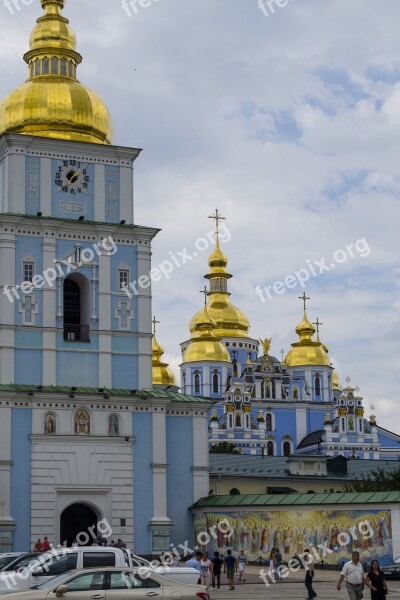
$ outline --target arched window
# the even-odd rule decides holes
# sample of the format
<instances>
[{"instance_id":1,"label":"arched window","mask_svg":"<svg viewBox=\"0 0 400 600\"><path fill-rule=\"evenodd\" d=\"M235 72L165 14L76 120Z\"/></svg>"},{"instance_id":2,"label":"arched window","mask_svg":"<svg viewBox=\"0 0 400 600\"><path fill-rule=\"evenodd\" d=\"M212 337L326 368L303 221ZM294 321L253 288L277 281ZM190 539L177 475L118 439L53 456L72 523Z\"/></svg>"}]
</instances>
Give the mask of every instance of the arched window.
<instances>
[{"instance_id":1,"label":"arched window","mask_svg":"<svg viewBox=\"0 0 400 600\"><path fill-rule=\"evenodd\" d=\"M219 377L218 372L216 369L213 374L213 393L219 393Z\"/></svg>"},{"instance_id":2,"label":"arched window","mask_svg":"<svg viewBox=\"0 0 400 600\"><path fill-rule=\"evenodd\" d=\"M250 429L250 419L248 414L246 414L246 428L249 429Z\"/></svg>"},{"instance_id":3,"label":"arched window","mask_svg":"<svg viewBox=\"0 0 400 600\"><path fill-rule=\"evenodd\" d=\"M233 365L233 376L236 377L238 376L238 371L237 360L235 359L232 361Z\"/></svg>"},{"instance_id":4,"label":"arched window","mask_svg":"<svg viewBox=\"0 0 400 600\"><path fill-rule=\"evenodd\" d=\"M114 414L113 414L109 416L108 421L108 435L111 436L119 436L120 434L120 419L118 415Z\"/></svg>"},{"instance_id":5,"label":"arched window","mask_svg":"<svg viewBox=\"0 0 400 600\"><path fill-rule=\"evenodd\" d=\"M286 441L285 441L283 445L283 456L287 457L290 456L291 452L291 447L290 442Z\"/></svg>"},{"instance_id":6,"label":"arched window","mask_svg":"<svg viewBox=\"0 0 400 600\"><path fill-rule=\"evenodd\" d=\"M52 413L48 413L45 415L44 426L44 433L47 435L55 435L56 433L56 418L54 414Z\"/></svg>"},{"instance_id":7,"label":"arched window","mask_svg":"<svg viewBox=\"0 0 400 600\"><path fill-rule=\"evenodd\" d=\"M345 423L345 419L343 418L341 419L342 427L342 431L345 431L346 430Z\"/></svg>"},{"instance_id":8,"label":"arched window","mask_svg":"<svg viewBox=\"0 0 400 600\"><path fill-rule=\"evenodd\" d=\"M321 395L321 391L320 376L317 374L315 378L315 394L316 396L320 396Z\"/></svg>"},{"instance_id":9,"label":"arched window","mask_svg":"<svg viewBox=\"0 0 400 600\"><path fill-rule=\"evenodd\" d=\"M274 447L273 442L269 441L267 444L267 455L270 456L274 456Z\"/></svg>"},{"instance_id":10,"label":"arched window","mask_svg":"<svg viewBox=\"0 0 400 600\"><path fill-rule=\"evenodd\" d=\"M267 413L266 416L266 430L268 431L272 431L272 415L269 413Z\"/></svg>"},{"instance_id":11,"label":"arched window","mask_svg":"<svg viewBox=\"0 0 400 600\"><path fill-rule=\"evenodd\" d=\"M187 392L186 391L186 373L184 372L182 373L182 377L183 393Z\"/></svg>"},{"instance_id":12,"label":"arched window","mask_svg":"<svg viewBox=\"0 0 400 600\"><path fill-rule=\"evenodd\" d=\"M64 311L63 315L64 323L64 341L69 341L90 342L89 333L90 294L88 281L82 274L75 274L64 279L63 299Z\"/></svg>"},{"instance_id":13,"label":"arched window","mask_svg":"<svg viewBox=\"0 0 400 600\"><path fill-rule=\"evenodd\" d=\"M269 380L267 383L266 381L266 398L271 398L271 388Z\"/></svg>"},{"instance_id":14,"label":"arched window","mask_svg":"<svg viewBox=\"0 0 400 600\"><path fill-rule=\"evenodd\" d=\"M229 417L229 428L232 429L233 429L233 416L230 412Z\"/></svg>"},{"instance_id":15,"label":"arched window","mask_svg":"<svg viewBox=\"0 0 400 600\"><path fill-rule=\"evenodd\" d=\"M362 419L359 419L359 429L360 433L363 433L363 423Z\"/></svg>"},{"instance_id":16,"label":"arched window","mask_svg":"<svg viewBox=\"0 0 400 600\"><path fill-rule=\"evenodd\" d=\"M67 74L67 62L65 58L62 58L60 63L61 69L60 68L60 73L62 76L66 76Z\"/></svg>"},{"instance_id":17,"label":"arched window","mask_svg":"<svg viewBox=\"0 0 400 600\"><path fill-rule=\"evenodd\" d=\"M240 491L236 488L232 488L230 491L230 495L240 495Z\"/></svg>"},{"instance_id":18,"label":"arched window","mask_svg":"<svg viewBox=\"0 0 400 600\"><path fill-rule=\"evenodd\" d=\"M79 409L75 414L75 419L74 428L75 434L80 435L90 435L90 416L87 410L83 409Z\"/></svg>"},{"instance_id":19,"label":"arched window","mask_svg":"<svg viewBox=\"0 0 400 600\"><path fill-rule=\"evenodd\" d=\"M42 62L42 74L45 75L49 74L49 66L50 68L49 59L46 57L45 57Z\"/></svg>"},{"instance_id":20,"label":"arched window","mask_svg":"<svg viewBox=\"0 0 400 600\"><path fill-rule=\"evenodd\" d=\"M238 428L242 427L242 420L241 415L240 413L236 413L235 420L235 427L239 427Z\"/></svg>"},{"instance_id":21,"label":"arched window","mask_svg":"<svg viewBox=\"0 0 400 600\"><path fill-rule=\"evenodd\" d=\"M199 372L197 371L195 371L194 378L194 383L195 393L200 393L200 379Z\"/></svg>"},{"instance_id":22,"label":"arched window","mask_svg":"<svg viewBox=\"0 0 400 600\"><path fill-rule=\"evenodd\" d=\"M56 57L52 57L51 62L51 71L52 75L58 75L58 58Z\"/></svg>"},{"instance_id":23,"label":"arched window","mask_svg":"<svg viewBox=\"0 0 400 600\"><path fill-rule=\"evenodd\" d=\"M263 379L261 381L261 398L264 398L265 396L265 383Z\"/></svg>"},{"instance_id":24,"label":"arched window","mask_svg":"<svg viewBox=\"0 0 400 600\"><path fill-rule=\"evenodd\" d=\"M275 398L276 394L276 386L275 381L276 380L272 379L272 398Z\"/></svg>"}]
</instances>

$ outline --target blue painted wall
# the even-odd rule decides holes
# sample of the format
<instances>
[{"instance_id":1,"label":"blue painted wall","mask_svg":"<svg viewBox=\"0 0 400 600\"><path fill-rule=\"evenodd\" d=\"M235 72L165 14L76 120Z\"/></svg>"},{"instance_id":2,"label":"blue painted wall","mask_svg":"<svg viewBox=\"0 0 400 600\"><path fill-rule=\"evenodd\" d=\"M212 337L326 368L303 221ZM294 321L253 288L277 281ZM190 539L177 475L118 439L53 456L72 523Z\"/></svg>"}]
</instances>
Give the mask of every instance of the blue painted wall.
<instances>
[{"instance_id":1,"label":"blue painted wall","mask_svg":"<svg viewBox=\"0 0 400 600\"><path fill-rule=\"evenodd\" d=\"M13 408L12 411L11 428L12 432L11 445L11 459L13 463L11 471L11 514L16 524L16 528L14 534L14 551L30 551L30 520L31 508L30 502L31 494L31 442L29 437L32 430L32 409L28 408L24 409Z\"/></svg>"},{"instance_id":2,"label":"blue painted wall","mask_svg":"<svg viewBox=\"0 0 400 600\"><path fill-rule=\"evenodd\" d=\"M132 416L132 431L136 439L133 446L133 453L134 471L133 475L134 497L134 527L135 545L134 549L137 554L151 554L151 539L149 526L153 512L153 484L151 462L152 464L152 415L143 413L134 413Z\"/></svg>"},{"instance_id":3,"label":"blue painted wall","mask_svg":"<svg viewBox=\"0 0 400 600\"><path fill-rule=\"evenodd\" d=\"M192 542L192 517L188 509L193 502L193 432L192 419L188 417L167 416L166 422L167 434L167 453L168 473L167 493L168 497L168 514L174 525L171 535L171 542L175 544L183 544L189 539L189 547Z\"/></svg>"}]
</instances>

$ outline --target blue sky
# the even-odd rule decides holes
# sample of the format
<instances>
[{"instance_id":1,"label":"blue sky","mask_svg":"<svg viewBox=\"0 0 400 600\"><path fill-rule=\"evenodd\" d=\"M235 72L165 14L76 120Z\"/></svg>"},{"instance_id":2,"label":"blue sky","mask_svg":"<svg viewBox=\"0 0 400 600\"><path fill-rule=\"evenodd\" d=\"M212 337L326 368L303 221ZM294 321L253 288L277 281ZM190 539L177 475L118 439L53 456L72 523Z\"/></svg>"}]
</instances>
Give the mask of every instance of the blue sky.
<instances>
[{"instance_id":1,"label":"blue sky","mask_svg":"<svg viewBox=\"0 0 400 600\"><path fill-rule=\"evenodd\" d=\"M226 218L232 238L224 246L234 278L231 282L232 301L248 315L253 337L272 337L272 352L277 356L297 338L294 329L301 317L300 287L261 303L255 292L257 285L266 286L325 256L329 264L335 252L360 239L367 240L371 253L363 258L357 255L307 283L306 292L311 298L309 315L322 321L321 335L343 382L348 374L361 389L367 407L374 402L379 423L400 433L400 426L394 418L398 410L400 335L399 261L400 53L398 41L399 0L295 0L266 18L253 0L156 0L128 17L117 0L68 0L65 11L75 32L84 61L79 70L79 80L103 95L115 122L115 144L144 148L135 170L135 222L163 228L154 244L154 264L167 260L170 251L189 250L213 228L207 217L217 206ZM203 252L154 287L154 312L161 323L158 336L175 371L180 362L179 343L187 339L189 319L201 306L202 275L207 272L208 251ZM40 15L39 0L12 14L1 5L0 90L1 97L27 77L22 59L35 18Z\"/></svg>"}]
</instances>

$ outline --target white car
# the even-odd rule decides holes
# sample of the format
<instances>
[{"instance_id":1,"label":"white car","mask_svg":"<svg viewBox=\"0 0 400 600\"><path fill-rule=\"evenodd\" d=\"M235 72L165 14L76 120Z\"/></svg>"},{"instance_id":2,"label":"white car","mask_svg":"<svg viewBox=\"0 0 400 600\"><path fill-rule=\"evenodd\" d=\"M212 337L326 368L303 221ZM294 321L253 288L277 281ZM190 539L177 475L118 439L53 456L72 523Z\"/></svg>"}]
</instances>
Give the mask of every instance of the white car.
<instances>
[{"instance_id":1,"label":"white car","mask_svg":"<svg viewBox=\"0 0 400 600\"><path fill-rule=\"evenodd\" d=\"M206 587L202 586L186 584L163 576L157 573L151 573L147 570L146 576L140 573L141 569L108 567L102 568L76 570L56 577L32 589L22 592L11 593L7 596L7 600L66 600L143 600L148 598L164 600L210 600L209 594Z\"/></svg>"}]
</instances>

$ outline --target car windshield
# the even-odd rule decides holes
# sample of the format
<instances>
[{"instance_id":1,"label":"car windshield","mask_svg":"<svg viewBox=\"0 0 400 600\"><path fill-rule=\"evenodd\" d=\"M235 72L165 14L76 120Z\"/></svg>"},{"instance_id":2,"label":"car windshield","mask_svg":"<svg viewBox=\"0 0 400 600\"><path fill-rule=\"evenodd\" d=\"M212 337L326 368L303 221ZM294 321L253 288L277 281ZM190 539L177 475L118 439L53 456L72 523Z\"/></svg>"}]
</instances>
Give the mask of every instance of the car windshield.
<instances>
[{"instance_id":1,"label":"car windshield","mask_svg":"<svg viewBox=\"0 0 400 600\"><path fill-rule=\"evenodd\" d=\"M0 557L0 569L1 569L16 559L16 558L15 554L14 556L8 556Z\"/></svg>"},{"instance_id":2,"label":"car windshield","mask_svg":"<svg viewBox=\"0 0 400 600\"><path fill-rule=\"evenodd\" d=\"M72 573L64 573L60 575L59 575L48 580L43 583L36 586L31 586L31 589L54 589L60 585L66 580L70 578L71 574Z\"/></svg>"}]
</instances>

